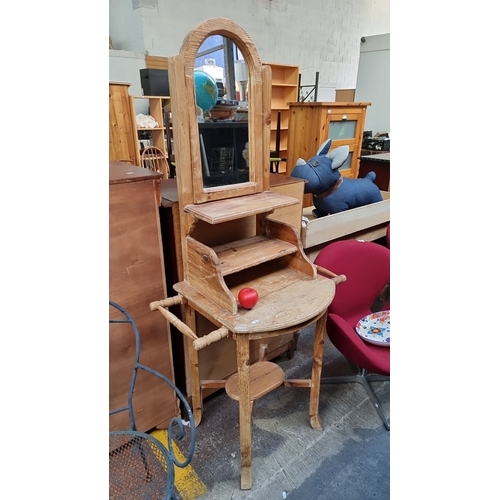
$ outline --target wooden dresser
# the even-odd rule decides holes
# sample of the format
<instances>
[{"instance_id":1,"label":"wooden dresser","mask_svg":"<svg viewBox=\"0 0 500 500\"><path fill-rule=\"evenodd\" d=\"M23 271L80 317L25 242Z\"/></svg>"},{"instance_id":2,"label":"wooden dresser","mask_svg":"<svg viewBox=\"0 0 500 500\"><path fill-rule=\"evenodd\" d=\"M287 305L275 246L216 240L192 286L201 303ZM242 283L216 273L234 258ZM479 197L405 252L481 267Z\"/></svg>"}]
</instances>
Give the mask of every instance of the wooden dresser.
<instances>
[{"instance_id":1,"label":"wooden dresser","mask_svg":"<svg viewBox=\"0 0 500 500\"><path fill-rule=\"evenodd\" d=\"M137 323L141 341L140 362L162 373L174 381L169 324L159 315L152 314L148 304L158 297L166 295L166 285L159 217L161 174L117 161L109 161L109 298L126 309ZM173 390L166 390L164 383L141 370L138 376L134 398L134 408L139 431L146 431L155 427L165 428L173 417L179 415L178 401ZM132 372L134 350L134 338L129 325L115 324L109 327L123 329L110 335L109 356L109 393L110 409L125 406ZM125 412L110 417L110 430L128 428L128 416Z\"/></svg>"}]
</instances>

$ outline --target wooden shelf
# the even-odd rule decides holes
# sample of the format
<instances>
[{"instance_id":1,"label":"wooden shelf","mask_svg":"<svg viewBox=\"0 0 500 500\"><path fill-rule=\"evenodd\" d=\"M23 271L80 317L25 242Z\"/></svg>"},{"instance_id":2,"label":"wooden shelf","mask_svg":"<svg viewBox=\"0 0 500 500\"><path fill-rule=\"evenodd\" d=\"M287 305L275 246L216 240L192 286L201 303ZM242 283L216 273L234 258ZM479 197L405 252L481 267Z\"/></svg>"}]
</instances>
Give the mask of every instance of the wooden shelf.
<instances>
[{"instance_id":1,"label":"wooden shelf","mask_svg":"<svg viewBox=\"0 0 500 500\"><path fill-rule=\"evenodd\" d=\"M140 96L136 95L131 97L134 99L157 99L170 100L170 97L168 96L145 96L147 95Z\"/></svg>"},{"instance_id":2,"label":"wooden shelf","mask_svg":"<svg viewBox=\"0 0 500 500\"><path fill-rule=\"evenodd\" d=\"M233 242L225 245L221 245L213 248L216 253L220 263L220 270L223 276L238 272L253 266L297 252L297 247L285 241L258 235L254 237Z\"/></svg>"},{"instance_id":3,"label":"wooden shelf","mask_svg":"<svg viewBox=\"0 0 500 500\"><path fill-rule=\"evenodd\" d=\"M133 119L135 127L135 133L139 152L144 148L139 142L139 132L150 132L152 136L152 143L151 145L159 149L167 159L167 155L165 139L165 133L163 105L163 100L169 100L170 96L148 96L130 96L130 100L132 104L133 113L134 113ZM149 115L155 120L158 125L157 127L138 127L136 119L136 100L149 100ZM164 161L163 173L163 177L164 179L168 178L167 165ZM143 167L147 168L147 165L142 161L138 164Z\"/></svg>"},{"instance_id":4,"label":"wooden shelf","mask_svg":"<svg viewBox=\"0 0 500 500\"><path fill-rule=\"evenodd\" d=\"M287 161L280 162L279 167L280 174L287 172L288 151L287 142L288 138L289 110L289 102L293 102L297 101L298 91L299 67L294 65L279 64L273 63L262 63L271 67L272 71L271 110L271 133L270 150L273 151L276 149L276 142L277 112L281 111L280 144L280 157L287 159Z\"/></svg>"},{"instance_id":5,"label":"wooden shelf","mask_svg":"<svg viewBox=\"0 0 500 500\"><path fill-rule=\"evenodd\" d=\"M250 366L250 401L254 401L262 397L281 385L283 383L285 376L283 369L277 364L266 361L260 361ZM234 400L239 401L238 373L234 373L228 380L225 387L227 395Z\"/></svg>"},{"instance_id":6,"label":"wooden shelf","mask_svg":"<svg viewBox=\"0 0 500 500\"><path fill-rule=\"evenodd\" d=\"M301 202L295 198L269 191L265 191L257 194L226 199L197 205L193 204L184 206L184 211L193 216L210 224L217 224L258 214L271 212L278 208L287 207Z\"/></svg>"}]
</instances>

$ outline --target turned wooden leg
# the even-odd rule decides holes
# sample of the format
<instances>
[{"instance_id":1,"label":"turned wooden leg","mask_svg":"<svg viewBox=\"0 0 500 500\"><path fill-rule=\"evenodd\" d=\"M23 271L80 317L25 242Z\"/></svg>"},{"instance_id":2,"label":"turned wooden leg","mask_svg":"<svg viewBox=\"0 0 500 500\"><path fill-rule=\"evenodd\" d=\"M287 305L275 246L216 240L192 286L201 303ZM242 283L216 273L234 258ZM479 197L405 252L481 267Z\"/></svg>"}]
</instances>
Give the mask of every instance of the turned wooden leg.
<instances>
[{"instance_id":1,"label":"turned wooden leg","mask_svg":"<svg viewBox=\"0 0 500 500\"><path fill-rule=\"evenodd\" d=\"M199 357L198 352L194 348L191 340L185 340L185 346L187 346L189 366L190 380L192 403L192 410L195 426L198 426L202 419L203 405L199 367ZM185 306L185 321L188 327L195 331L196 331L196 325L195 310L187 304Z\"/></svg>"},{"instance_id":2,"label":"turned wooden leg","mask_svg":"<svg viewBox=\"0 0 500 500\"><path fill-rule=\"evenodd\" d=\"M317 321L316 325L314 343L312 369L311 380L310 403L309 415L311 427L316 430L322 430L322 427L318 412L319 406L320 383L324 350L324 340L327 315L327 310Z\"/></svg>"},{"instance_id":3,"label":"turned wooden leg","mask_svg":"<svg viewBox=\"0 0 500 500\"><path fill-rule=\"evenodd\" d=\"M238 376L239 406L240 444L241 490L251 489L252 485L252 479L251 462L252 458L251 441L251 420L252 404L250 400L250 358L249 339L247 335L236 335L237 358Z\"/></svg>"}]
</instances>

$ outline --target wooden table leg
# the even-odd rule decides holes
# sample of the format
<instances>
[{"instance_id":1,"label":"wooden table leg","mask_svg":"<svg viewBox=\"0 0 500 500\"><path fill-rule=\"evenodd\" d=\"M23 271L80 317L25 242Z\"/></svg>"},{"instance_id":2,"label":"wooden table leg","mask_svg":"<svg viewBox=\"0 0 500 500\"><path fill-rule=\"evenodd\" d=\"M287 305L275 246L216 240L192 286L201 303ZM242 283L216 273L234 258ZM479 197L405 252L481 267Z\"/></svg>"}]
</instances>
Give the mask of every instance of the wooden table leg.
<instances>
[{"instance_id":1,"label":"wooden table leg","mask_svg":"<svg viewBox=\"0 0 500 500\"><path fill-rule=\"evenodd\" d=\"M237 360L238 376L239 405L240 443L241 490L251 489L252 485L252 477L251 462L252 458L251 439L251 411L252 411L250 399L250 360L249 337L246 335L236 335Z\"/></svg>"},{"instance_id":2,"label":"wooden table leg","mask_svg":"<svg viewBox=\"0 0 500 500\"><path fill-rule=\"evenodd\" d=\"M185 340L185 345L188 344L187 346L189 366L189 371L192 402L192 409L195 426L197 426L201 423L203 408L203 403L201 391L201 385L199 369L199 353L194 349L192 340ZM196 313L194 309L187 304L185 306L185 321L188 327L195 331L196 331Z\"/></svg>"},{"instance_id":3,"label":"wooden table leg","mask_svg":"<svg viewBox=\"0 0 500 500\"><path fill-rule=\"evenodd\" d=\"M314 343L312 368L311 383L309 417L311 426L316 430L322 430L322 427L318 412L319 408L319 404L320 384L322 367L324 350L324 340L327 315L327 310L317 321L316 325Z\"/></svg>"}]
</instances>

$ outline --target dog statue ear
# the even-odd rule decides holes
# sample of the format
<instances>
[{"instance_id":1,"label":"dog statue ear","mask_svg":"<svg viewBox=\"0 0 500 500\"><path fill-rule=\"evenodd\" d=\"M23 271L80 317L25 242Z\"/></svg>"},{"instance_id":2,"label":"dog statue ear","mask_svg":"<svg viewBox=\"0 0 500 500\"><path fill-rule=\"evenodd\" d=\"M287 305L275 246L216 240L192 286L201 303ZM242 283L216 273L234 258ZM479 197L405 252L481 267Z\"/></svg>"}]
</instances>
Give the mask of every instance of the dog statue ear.
<instances>
[{"instance_id":1,"label":"dog statue ear","mask_svg":"<svg viewBox=\"0 0 500 500\"><path fill-rule=\"evenodd\" d=\"M349 154L349 146L345 145L336 148L329 152L327 156L332 162L332 170L338 169L343 165L347 158Z\"/></svg>"},{"instance_id":2,"label":"dog statue ear","mask_svg":"<svg viewBox=\"0 0 500 500\"><path fill-rule=\"evenodd\" d=\"M332 140L331 139L327 139L319 148L316 154L316 156L322 155L326 155L328 152L330 148Z\"/></svg>"}]
</instances>

